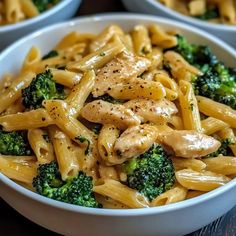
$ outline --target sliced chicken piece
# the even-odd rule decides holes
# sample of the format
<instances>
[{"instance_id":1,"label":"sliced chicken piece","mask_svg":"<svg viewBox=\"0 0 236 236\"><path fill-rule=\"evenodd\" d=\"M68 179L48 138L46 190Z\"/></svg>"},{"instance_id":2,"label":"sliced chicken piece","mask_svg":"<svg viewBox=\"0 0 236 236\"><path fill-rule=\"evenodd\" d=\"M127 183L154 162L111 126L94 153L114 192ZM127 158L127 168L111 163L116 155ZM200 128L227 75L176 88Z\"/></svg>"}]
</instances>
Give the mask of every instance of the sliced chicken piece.
<instances>
[{"instance_id":1,"label":"sliced chicken piece","mask_svg":"<svg viewBox=\"0 0 236 236\"><path fill-rule=\"evenodd\" d=\"M111 87L115 86L120 83L125 83L132 78L136 78L137 76L141 74L149 67L151 63L150 60L143 57L139 57L130 52L124 51L116 56L115 58L108 63L102 68L101 68L97 74L95 85L92 93L94 97L97 97L102 95L106 93L111 89Z\"/></svg>"},{"instance_id":2,"label":"sliced chicken piece","mask_svg":"<svg viewBox=\"0 0 236 236\"><path fill-rule=\"evenodd\" d=\"M114 104L101 100L96 100L94 101L89 103L82 108L81 113L83 117L91 122L99 123L104 124L113 124L120 129L123 130L130 126L132 126L140 124L140 120L138 116L134 114L131 110L120 104Z\"/></svg>"},{"instance_id":3,"label":"sliced chicken piece","mask_svg":"<svg viewBox=\"0 0 236 236\"><path fill-rule=\"evenodd\" d=\"M120 158L125 160L139 155L147 151L152 145L155 141L157 137L157 129L153 126L148 124L144 124L142 125L134 126L129 128L125 130L117 140L114 146L114 151L118 157L119 156L121 157Z\"/></svg>"},{"instance_id":4,"label":"sliced chicken piece","mask_svg":"<svg viewBox=\"0 0 236 236\"><path fill-rule=\"evenodd\" d=\"M134 113L140 117L141 121L141 122L145 122L150 121L156 124L162 124L168 121L169 119L172 115L177 113L178 111L174 103L166 99L157 100L157 101L149 99L136 99L128 101L124 105L125 107L131 109Z\"/></svg>"},{"instance_id":5,"label":"sliced chicken piece","mask_svg":"<svg viewBox=\"0 0 236 236\"><path fill-rule=\"evenodd\" d=\"M194 131L176 130L172 130L174 131L170 131L162 133L158 138L162 143L168 147L173 151L174 151L175 155L178 156L186 158L195 158L205 156L213 152L217 151L221 144L219 141L210 136Z\"/></svg>"}]
</instances>

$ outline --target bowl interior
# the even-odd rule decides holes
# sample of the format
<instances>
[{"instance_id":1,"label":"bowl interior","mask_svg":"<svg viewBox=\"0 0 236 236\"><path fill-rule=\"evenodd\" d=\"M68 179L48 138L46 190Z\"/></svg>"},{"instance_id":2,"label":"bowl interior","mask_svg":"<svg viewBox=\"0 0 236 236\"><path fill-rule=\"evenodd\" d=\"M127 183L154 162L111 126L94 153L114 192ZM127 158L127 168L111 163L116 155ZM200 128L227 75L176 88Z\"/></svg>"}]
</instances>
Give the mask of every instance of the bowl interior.
<instances>
[{"instance_id":1,"label":"bowl interior","mask_svg":"<svg viewBox=\"0 0 236 236\"><path fill-rule=\"evenodd\" d=\"M23 61L29 49L33 46L38 46L43 54L51 50L60 39L66 34L72 31L76 31L90 33L98 33L107 26L113 24L118 24L126 31L130 30L137 24L151 25L151 23L155 23L167 30L176 30L181 32L191 43L204 44L209 45L217 56L229 66L235 66L236 52L233 48L224 43L224 42L205 32L190 26L167 19L137 14L115 14L109 15L104 15L86 17L55 25L42 29L24 38L19 40L0 54L0 77L7 72L17 73L20 69ZM44 197L34 194L31 194L30 191L16 187L17 185L0 174L0 181L14 189L24 194L32 197L38 200L45 201ZM231 181L230 183L205 195L210 196L223 193L224 190L235 187L236 181ZM184 206L186 201L183 202L174 204L172 205ZM161 209L170 208L168 205L160 208ZM62 203L57 203L58 206L67 205ZM198 198L204 200L205 196L201 196ZM56 202L52 200L48 200L49 203ZM187 201L193 203L192 199Z\"/></svg>"}]
</instances>

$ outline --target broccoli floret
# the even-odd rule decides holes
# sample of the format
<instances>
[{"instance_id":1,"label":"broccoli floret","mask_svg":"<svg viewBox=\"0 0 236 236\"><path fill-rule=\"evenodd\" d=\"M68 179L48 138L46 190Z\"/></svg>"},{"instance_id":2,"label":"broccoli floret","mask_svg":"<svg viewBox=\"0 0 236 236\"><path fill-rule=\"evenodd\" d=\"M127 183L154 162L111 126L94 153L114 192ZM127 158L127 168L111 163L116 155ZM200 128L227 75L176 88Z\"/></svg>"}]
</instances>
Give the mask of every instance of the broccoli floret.
<instances>
[{"instance_id":1,"label":"broccoli floret","mask_svg":"<svg viewBox=\"0 0 236 236\"><path fill-rule=\"evenodd\" d=\"M27 156L32 154L32 151L28 142L27 137L27 133L23 131L18 132L16 131L10 132L0 131L0 153L4 155L10 155L23 156Z\"/></svg>"},{"instance_id":2,"label":"broccoli floret","mask_svg":"<svg viewBox=\"0 0 236 236\"><path fill-rule=\"evenodd\" d=\"M172 162L168 157L166 153L162 147L158 144L154 144L148 151L141 155L124 163L124 170L127 175L127 184L129 187L137 190L145 196L151 201L159 195L168 190L172 187L175 181L174 168Z\"/></svg>"},{"instance_id":3,"label":"broccoli floret","mask_svg":"<svg viewBox=\"0 0 236 236\"><path fill-rule=\"evenodd\" d=\"M204 157L204 158L217 157L220 155L227 156L233 156L233 154L229 146L230 145L235 143L230 139L225 139L221 141L221 145L219 149L216 151Z\"/></svg>"},{"instance_id":4,"label":"broccoli floret","mask_svg":"<svg viewBox=\"0 0 236 236\"><path fill-rule=\"evenodd\" d=\"M206 10L202 15L196 16L196 18L203 20L208 20L218 18L220 17L219 13L218 8L210 8Z\"/></svg>"},{"instance_id":5,"label":"broccoli floret","mask_svg":"<svg viewBox=\"0 0 236 236\"><path fill-rule=\"evenodd\" d=\"M184 59L188 61L190 64L195 66L202 70L203 72L208 70L209 66L216 64L218 61L217 57L213 54L211 50L208 46L191 44L187 42L186 38L180 35L176 35L177 39L177 46L173 48L172 48L168 50L173 50L177 52L184 57Z\"/></svg>"},{"instance_id":6,"label":"broccoli floret","mask_svg":"<svg viewBox=\"0 0 236 236\"><path fill-rule=\"evenodd\" d=\"M51 51L42 57L42 61L43 60L54 57L58 56L60 54L55 50L53 50Z\"/></svg>"},{"instance_id":7,"label":"broccoli floret","mask_svg":"<svg viewBox=\"0 0 236 236\"><path fill-rule=\"evenodd\" d=\"M40 13L45 11L54 5L55 5L61 0L33 0L34 5L35 5Z\"/></svg>"},{"instance_id":8,"label":"broccoli floret","mask_svg":"<svg viewBox=\"0 0 236 236\"><path fill-rule=\"evenodd\" d=\"M91 207L98 208L103 207L96 200L93 193L92 188L93 188L92 177L88 176L84 173L80 171L76 177L71 177L66 180L62 180L58 165L54 160L53 162L45 164L39 165L38 170L38 174L33 180L33 187L35 188L36 192L42 195L55 200L77 205L87 207Z\"/></svg>"},{"instance_id":9,"label":"broccoli floret","mask_svg":"<svg viewBox=\"0 0 236 236\"><path fill-rule=\"evenodd\" d=\"M46 71L37 75L32 81L30 85L26 88L22 90L22 98L23 98L22 102L25 107L29 109L36 109L42 107L42 104L43 100L54 99L65 99L64 86L61 85L56 83L53 79L53 74L52 76L51 70L46 70Z\"/></svg>"},{"instance_id":10,"label":"broccoli floret","mask_svg":"<svg viewBox=\"0 0 236 236\"><path fill-rule=\"evenodd\" d=\"M236 109L236 76L235 78L233 74L231 69L230 71L224 64L220 62L209 68L209 70L204 74L194 79L193 82L195 94L198 95L204 96L212 99L215 101L222 103L229 106L234 109Z\"/></svg>"},{"instance_id":11,"label":"broccoli floret","mask_svg":"<svg viewBox=\"0 0 236 236\"><path fill-rule=\"evenodd\" d=\"M207 97L213 99L214 101L222 103L232 107L234 109L236 109L236 70L231 68L226 67L223 63L219 61L215 55L212 52L209 47L200 45L190 44L187 41L183 36L177 35L178 45L172 49L179 53L192 65L200 69L203 73L203 75L198 77L194 77L192 81L193 83L195 94Z\"/></svg>"}]
</instances>

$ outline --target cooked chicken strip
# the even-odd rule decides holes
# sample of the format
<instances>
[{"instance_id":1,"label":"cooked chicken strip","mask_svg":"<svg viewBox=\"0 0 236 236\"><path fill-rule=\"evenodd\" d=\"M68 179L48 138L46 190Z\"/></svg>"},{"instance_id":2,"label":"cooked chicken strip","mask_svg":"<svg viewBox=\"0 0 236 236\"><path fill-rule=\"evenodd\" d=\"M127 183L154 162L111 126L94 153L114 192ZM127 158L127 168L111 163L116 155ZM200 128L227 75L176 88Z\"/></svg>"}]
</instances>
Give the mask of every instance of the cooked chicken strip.
<instances>
[{"instance_id":1,"label":"cooked chicken strip","mask_svg":"<svg viewBox=\"0 0 236 236\"><path fill-rule=\"evenodd\" d=\"M188 158L195 158L205 156L213 152L214 152L220 147L221 143L217 140L212 137L195 131L177 130L172 130L174 131L170 131L162 133L158 138L161 142L174 151L175 155L178 156Z\"/></svg>"},{"instance_id":2,"label":"cooked chicken strip","mask_svg":"<svg viewBox=\"0 0 236 236\"><path fill-rule=\"evenodd\" d=\"M142 125L134 126L129 128L125 130L117 140L114 146L114 152L119 156L126 159L134 157L139 155L147 151L155 141L157 137L157 131L155 127L151 125L145 124Z\"/></svg>"},{"instance_id":3,"label":"cooked chicken strip","mask_svg":"<svg viewBox=\"0 0 236 236\"><path fill-rule=\"evenodd\" d=\"M125 107L131 109L134 113L140 117L141 121L141 122L145 122L150 121L156 124L162 124L166 121L168 121L171 116L172 115L177 113L178 111L174 103L166 99L163 99L155 101L150 99L135 99L129 101L124 104Z\"/></svg>"},{"instance_id":4,"label":"cooked chicken strip","mask_svg":"<svg viewBox=\"0 0 236 236\"><path fill-rule=\"evenodd\" d=\"M130 52L124 51L116 56L115 58L108 63L102 68L101 68L97 74L95 85L92 93L94 97L97 97L102 95L108 92L112 86L115 86L120 83L125 83L132 78L136 78L137 76L141 74L150 66L151 62L147 59L143 57L138 57L131 53Z\"/></svg>"},{"instance_id":5,"label":"cooked chicken strip","mask_svg":"<svg viewBox=\"0 0 236 236\"><path fill-rule=\"evenodd\" d=\"M123 105L119 104L114 104L101 100L96 100L94 101L89 103L82 108L81 113L83 117L91 122L99 123L104 124L113 124L120 129L123 130L130 126L132 126L140 124L140 120L138 116L134 114L131 110L124 107Z\"/></svg>"}]
</instances>

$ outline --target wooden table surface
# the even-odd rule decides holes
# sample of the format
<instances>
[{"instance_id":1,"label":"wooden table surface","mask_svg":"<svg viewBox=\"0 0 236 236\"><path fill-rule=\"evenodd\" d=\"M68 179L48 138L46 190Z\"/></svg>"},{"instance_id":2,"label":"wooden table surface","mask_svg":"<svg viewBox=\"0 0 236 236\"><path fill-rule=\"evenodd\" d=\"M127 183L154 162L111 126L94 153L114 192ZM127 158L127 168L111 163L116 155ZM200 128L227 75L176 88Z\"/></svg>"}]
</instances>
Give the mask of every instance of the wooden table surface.
<instances>
[{"instance_id":1,"label":"wooden table surface","mask_svg":"<svg viewBox=\"0 0 236 236\"><path fill-rule=\"evenodd\" d=\"M54 233L43 228L33 223L22 216L9 206L0 198L0 235L3 236L58 236L59 234ZM236 207L227 214L211 224L205 227L200 230L188 235L189 236L236 236ZM77 13L77 16L107 12L112 12L119 11L117 12L126 11L120 0L83 0L81 5Z\"/></svg>"}]
</instances>

